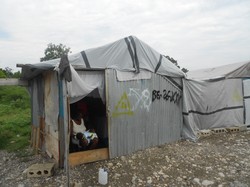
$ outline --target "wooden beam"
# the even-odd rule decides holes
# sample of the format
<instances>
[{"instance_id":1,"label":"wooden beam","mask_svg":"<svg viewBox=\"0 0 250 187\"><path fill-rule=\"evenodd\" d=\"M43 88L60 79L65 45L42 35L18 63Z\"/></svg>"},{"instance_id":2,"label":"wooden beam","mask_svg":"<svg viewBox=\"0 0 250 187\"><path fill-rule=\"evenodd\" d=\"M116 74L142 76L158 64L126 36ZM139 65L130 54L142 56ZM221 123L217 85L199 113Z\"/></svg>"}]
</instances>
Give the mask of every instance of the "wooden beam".
<instances>
[{"instance_id":1,"label":"wooden beam","mask_svg":"<svg viewBox=\"0 0 250 187\"><path fill-rule=\"evenodd\" d=\"M89 150L85 151L72 153L69 154L69 165L72 166L80 165L81 164L93 162L101 160L105 160L109 158L108 148L103 148L99 149Z\"/></svg>"},{"instance_id":2,"label":"wooden beam","mask_svg":"<svg viewBox=\"0 0 250 187\"><path fill-rule=\"evenodd\" d=\"M39 131L40 135L39 133L40 139L39 149L43 150L42 149L43 146L44 148L45 134L45 121L44 117L40 117L39 119L39 123L40 133Z\"/></svg>"},{"instance_id":3,"label":"wooden beam","mask_svg":"<svg viewBox=\"0 0 250 187\"><path fill-rule=\"evenodd\" d=\"M0 86L12 85L27 86L28 86L28 81L21 80L16 78L0 78Z\"/></svg>"},{"instance_id":4,"label":"wooden beam","mask_svg":"<svg viewBox=\"0 0 250 187\"><path fill-rule=\"evenodd\" d=\"M109 84L108 79L109 75L108 74L108 70L105 70L105 87L106 103L107 103L106 106L106 115L107 119L106 119L108 131L108 144L111 145L111 142L112 136L110 136L111 134L111 130L110 125L111 127L110 123L111 125L111 113L109 107ZM112 155L111 151L112 149L107 150L109 151L109 155Z\"/></svg>"}]
</instances>

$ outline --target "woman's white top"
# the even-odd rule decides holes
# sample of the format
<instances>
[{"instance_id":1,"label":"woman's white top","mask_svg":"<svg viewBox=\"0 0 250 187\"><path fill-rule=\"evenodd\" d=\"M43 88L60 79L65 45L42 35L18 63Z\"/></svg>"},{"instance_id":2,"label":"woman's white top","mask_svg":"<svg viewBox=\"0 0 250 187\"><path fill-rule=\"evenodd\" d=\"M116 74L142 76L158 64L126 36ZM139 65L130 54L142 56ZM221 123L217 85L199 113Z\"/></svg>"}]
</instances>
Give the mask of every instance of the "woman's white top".
<instances>
[{"instance_id":1,"label":"woman's white top","mask_svg":"<svg viewBox=\"0 0 250 187\"><path fill-rule=\"evenodd\" d=\"M86 128L84 124L84 120L82 118L81 120L81 124L79 125L74 122L74 120L72 120L73 126L73 134L75 135L80 132L83 133L86 131Z\"/></svg>"}]
</instances>

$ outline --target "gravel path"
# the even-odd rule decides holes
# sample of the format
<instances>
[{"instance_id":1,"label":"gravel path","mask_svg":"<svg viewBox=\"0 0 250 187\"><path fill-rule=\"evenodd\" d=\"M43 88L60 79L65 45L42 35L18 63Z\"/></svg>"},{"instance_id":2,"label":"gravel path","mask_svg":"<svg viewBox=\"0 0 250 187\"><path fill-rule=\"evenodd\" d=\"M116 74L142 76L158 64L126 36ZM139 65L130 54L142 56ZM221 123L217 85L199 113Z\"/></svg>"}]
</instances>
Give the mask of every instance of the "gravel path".
<instances>
[{"instance_id":1,"label":"gravel path","mask_svg":"<svg viewBox=\"0 0 250 187\"><path fill-rule=\"evenodd\" d=\"M218 134L203 138L196 142L185 141L181 141L152 148L137 152L130 155L103 161L78 166L70 169L70 180L71 186L92 186L103 186L98 183L98 168L106 168L108 171L108 184L104 186L116 187L131 186L144 186L149 187L158 186L184 186L182 187L191 186L242 187L250 186L250 130L243 132ZM31 150L27 150L20 153L9 153L0 150L0 186L16 186L20 187L45 186L66 186L66 177L63 170L56 169L55 174L51 177L31 178L27 178L26 169L34 163L40 163L53 162L51 159L38 155L31 154Z\"/></svg>"}]
</instances>

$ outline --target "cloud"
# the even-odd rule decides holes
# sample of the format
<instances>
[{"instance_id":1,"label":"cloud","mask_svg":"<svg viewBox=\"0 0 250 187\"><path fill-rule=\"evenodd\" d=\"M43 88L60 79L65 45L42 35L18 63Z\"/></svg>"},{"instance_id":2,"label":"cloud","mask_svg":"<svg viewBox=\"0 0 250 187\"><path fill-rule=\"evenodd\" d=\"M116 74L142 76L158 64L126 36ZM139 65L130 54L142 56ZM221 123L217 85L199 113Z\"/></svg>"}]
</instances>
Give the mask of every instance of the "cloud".
<instances>
[{"instance_id":1,"label":"cloud","mask_svg":"<svg viewBox=\"0 0 250 187\"><path fill-rule=\"evenodd\" d=\"M0 69L9 66L14 69L16 63L36 63L43 56L43 52L48 43L63 44L72 48L73 54L82 50L99 46L133 34L150 45L162 54L168 55L178 60L181 66L190 69L196 69L216 66L250 59L249 48L250 50L250 24L248 24L250 19L250 1L227 0L213 1L183 1L158 0L154 1L146 0L142 1L122 0L105 0L101 1L95 0L90 1L84 0L24 0L20 1L14 0L2 0L0 10L0 52L1 56L0 63Z\"/></svg>"},{"instance_id":2,"label":"cloud","mask_svg":"<svg viewBox=\"0 0 250 187\"><path fill-rule=\"evenodd\" d=\"M3 31L0 27L0 39L5 40L9 38L10 38L10 34L4 30Z\"/></svg>"}]
</instances>

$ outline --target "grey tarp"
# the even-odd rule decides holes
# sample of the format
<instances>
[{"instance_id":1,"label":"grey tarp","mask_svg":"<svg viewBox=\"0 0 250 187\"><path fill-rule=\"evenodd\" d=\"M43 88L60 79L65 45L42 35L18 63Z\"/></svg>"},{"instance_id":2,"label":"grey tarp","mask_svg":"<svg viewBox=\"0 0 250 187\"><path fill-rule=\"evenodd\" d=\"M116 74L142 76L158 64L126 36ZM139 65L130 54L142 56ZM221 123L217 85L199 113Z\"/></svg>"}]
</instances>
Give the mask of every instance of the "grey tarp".
<instances>
[{"instance_id":1,"label":"grey tarp","mask_svg":"<svg viewBox=\"0 0 250 187\"><path fill-rule=\"evenodd\" d=\"M242 77L249 77L250 73L250 63L235 63L237 64L232 64L215 68L206 69L188 72L187 79L183 79L183 109L184 125L182 134L186 138L196 139L196 131L204 129L209 129L214 128L235 126L244 124L244 105L243 98Z\"/></svg>"},{"instance_id":2,"label":"grey tarp","mask_svg":"<svg viewBox=\"0 0 250 187\"><path fill-rule=\"evenodd\" d=\"M104 91L105 93L104 85L105 81L104 76L104 72L102 71L75 71L73 67L71 66L72 77L72 81L67 83L67 87L68 95L70 95L70 103L72 103L76 102L86 96L90 93L95 89L97 88L100 96L103 102L105 103L105 96Z\"/></svg>"},{"instance_id":3,"label":"grey tarp","mask_svg":"<svg viewBox=\"0 0 250 187\"><path fill-rule=\"evenodd\" d=\"M183 99L184 101L183 106L183 110L184 124L192 130L196 131L206 129L234 126L238 124L243 124L244 120L243 111L243 105L242 84L241 79L227 79L214 82L199 81L189 80L184 80L183 85ZM185 132L185 137L191 136ZM191 135L195 134L191 131Z\"/></svg>"},{"instance_id":4,"label":"grey tarp","mask_svg":"<svg viewBox=\"0 0 250 187\"><path fill-rule=\"evenodd\" d=\"M250 77L250 62L241 62L239 63L235 63L217 67L205 69L197 70L188 72L187 75L188 79L203 80L207 80L212 79L212 80L220 78L235 78L246 77Z\"/></svg>"},{"instance_id":5,"label":"grey tarp","mask_svg":"<svg viewBox=\"0 0 250 187\"><path fill-rule=\"evenodd\" d=\"M75 54L68 56L69 64L73 66L76 69L86 69L90 70L103 69L113 69L125 72L131 72L138 73L142 70L146 70L158 74L167 76L172 77L184 77L185 75L182 71L166 58L145 43L133 36L130 36L100 47L85 50ZM31 79L46 70L50 70L54 69L60 72L59 67L60 62L62 62L61 59L53 59L55 60L46 61L41 63L33 64L27 64L23 65L22 70L22 79ZM75 101L77 96L78 97L86 95L93 90L93 86L88 85L83 83L77 75L73 73L74 79L71 84L72 85L77 84L83 88L79 90L79 87L73 86L69 86L71 91L69 93L69 97L74 98ZM95 85L101 84L97 82L95 83L91 82ZM78 82L74 82L77 80Z\"/></svg>"},{"instance_id":6,"label":"grey tarp","mask_svg":"<svg viewBox=\"0 0 250 187\"><path fill-rule=\"evenodd\" d=\"M122 71L129 71L138 73L141 69L144 69L154 73L174 77L183 77L186 75L171 62L166 58L145 43L133 36L130 36L100 47L85 50L75 54L68 56L69 63L76 69L80 68L89 69L114 69ZM45 70L52 69L59 66L60 59L55 59L40 63L32 64L27 64L23 65L22 70L22 78L27 79L34 77L40 73Z\"/></svg>"}]
</instances>

